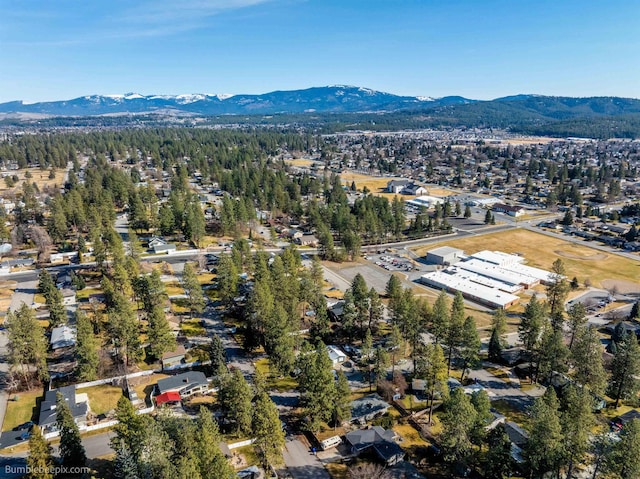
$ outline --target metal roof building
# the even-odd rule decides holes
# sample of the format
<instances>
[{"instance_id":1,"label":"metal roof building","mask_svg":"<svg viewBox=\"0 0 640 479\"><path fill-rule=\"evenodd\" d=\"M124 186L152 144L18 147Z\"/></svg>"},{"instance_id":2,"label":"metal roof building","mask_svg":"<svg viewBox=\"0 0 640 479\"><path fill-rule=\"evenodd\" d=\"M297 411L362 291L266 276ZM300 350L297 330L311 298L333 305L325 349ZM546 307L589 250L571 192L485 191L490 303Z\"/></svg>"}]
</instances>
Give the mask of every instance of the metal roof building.
<instances>
[{"instance_id":1,"label":"metal roof building","mask_svg":"<svg viewBox=\"0 0 640 479\"><path fill-rule=\"evenodd\" d=\"M450 292L454 292L459 291L465 298L493 308L501 308L505 309L519 302L519 297L493 288L476 283L454 272L433 272L423 275L420 279L421 282L438 289L444 289Z\"/></svg>"}]
</instances>

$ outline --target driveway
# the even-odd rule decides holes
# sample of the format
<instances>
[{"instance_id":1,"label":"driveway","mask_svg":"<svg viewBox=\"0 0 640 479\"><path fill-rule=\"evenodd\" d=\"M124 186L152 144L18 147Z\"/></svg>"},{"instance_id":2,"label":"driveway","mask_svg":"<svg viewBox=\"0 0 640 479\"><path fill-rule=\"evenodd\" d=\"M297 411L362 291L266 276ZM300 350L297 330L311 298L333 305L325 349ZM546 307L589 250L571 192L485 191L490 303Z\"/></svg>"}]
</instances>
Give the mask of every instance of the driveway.
<instances>
[{"instance_id":1,"label":"driveway","mask_svg":"<svg viewBox=\"0 0 640 479\"><path fill-rule=\"evenodd\" d=\"M227 330L222 319L221 313L209 305L202 314L203 324L206 330L208 336L216 335L221 339L226 355L228 366L239 369L243 372L245 378L251 379L255 372L252 359L240 345L235 340Z\"/></svg>"},{"instance_id":2,"label":"driveway","mask_svg":"<svg viewBox=\"0 0 640 479\"><path fill-rule=\"evenodd\" d=\"M527 391L523 391L520 387L519 381L515 378L508 382L497 377L485 369L479 369L470 371L468 378L477 380L477 383L486 388L488 393L492 396L492 400L505 400L513 406L520 410L524 410L532 404L535 398L544 395L545 388L537 387ZM495 365L485 364L485 367L492 367Z\"/></svg>"},{"instance_id":3,"label":"driveway","mask_svg":"<svg viewBox=\"0 0 640 479\"><path fill-rule=\"evenodd\" d=\"M2 330L0 333L0 426L3 424L8 398L5 388L9 366L7 357L8 353L8 340L6 331ZM14 311L18 310L23 302L29 306L33 303L34 296L37 290L37 280L29 280L31 281L19 282L11 299L9 310Z\"/></svg>"},{"instance_id":4,"label":"driveway","mask_svg":"<svg viewBox=\"0 0 640 479\"><path fill-rule=\"evenodd\" d=\"M293 479L331 479L329 475L318 458L313 454L309 450L302 442L296 439L286 443L283 455L285 464L289 473Z\"/></svg>"}]
</instances>

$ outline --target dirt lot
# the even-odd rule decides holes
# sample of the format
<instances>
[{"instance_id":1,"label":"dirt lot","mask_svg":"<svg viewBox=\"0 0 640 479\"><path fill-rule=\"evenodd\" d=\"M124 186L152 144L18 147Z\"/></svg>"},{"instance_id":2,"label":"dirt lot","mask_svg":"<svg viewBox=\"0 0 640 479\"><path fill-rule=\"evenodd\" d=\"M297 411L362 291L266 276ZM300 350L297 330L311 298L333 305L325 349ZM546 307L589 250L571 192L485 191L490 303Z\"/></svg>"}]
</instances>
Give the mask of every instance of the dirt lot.
<instances>
[{"instance_id":1,"label":"dirt lot","mask_svg":"<svg viewBox=\"0 0 640 479\"><path fill-rule=\"evenodd\" d=\"M619 284L627 289L633 287L640 289L640 285L635 282L640 274L640 261L635 261L615 254L603 253L590 247L586 244L576 244L556 238L523 229L518 229L491 234L448 241L438 244L438 246L450 246L462 249L467 253L473 253L483 250L496 250L512 253L518 253L525 257L528 265L549 270L553 262L559 258L563 261L569 278L577 277L581 283L588 277L595 287L606 287L609 280L625 282ZM435 246L427 246L414 249L417 255L423 255Z\"/></svg>"}]
</instances>

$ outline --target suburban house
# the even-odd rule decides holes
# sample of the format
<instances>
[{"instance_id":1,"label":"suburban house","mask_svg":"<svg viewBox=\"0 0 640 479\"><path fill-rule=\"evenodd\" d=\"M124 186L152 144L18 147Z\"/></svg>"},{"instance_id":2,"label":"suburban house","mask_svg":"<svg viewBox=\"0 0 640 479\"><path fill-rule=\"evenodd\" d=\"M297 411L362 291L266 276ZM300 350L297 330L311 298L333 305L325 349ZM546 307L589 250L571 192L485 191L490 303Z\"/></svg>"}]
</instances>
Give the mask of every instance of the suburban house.
<instances>
[{"instance_id":1,"label":"suburban house","mask_svg":"<svg viewBox=\"0 0 640 479\"><path fill-rule=\"evenodd\" d=\"M157 246L161 245L165 245L168 243L164 239L156 236L154 236L149 240L148 244L148 248L151 249L155 248Z\"/></svg>"},{"instance_id":2,"label":"suburban house","mask_svg":"<svg viewBox=\"0 0 640 479\"><path fill-rule=\"evenodd\" d=\"M313 247L318 245L319 244L319 240L318 239L315 235L311 234L305 234L296 238L295 238L294 242L299 245L302 246L308 246Z\"/></svg>"},{"instance_id":3,"label":"suburban house","mask_svg":"<svg viewBox=\"0 0 640 479\"><path fill-rule=\"evenodd\" d=\"M209 383L204 373L197 371L190 371L159 380L157 384L158 393L161 395L165 393L174 391L179 393L182 399L197 393L206 393L209 389Z\"/></svg>"},{"instance_id":4,"label":"suburban house","mask_svg":"<svg viewBox=\"0 0 640 479\"><path fill-rule=\"evenodd\" d=\"M517 424L511 421L508 421L504 423L505 432L511 442L511 455L515 462L521 465L524 461L522 454L523 449L529 438L528 433L521 427Z\"/></svg>"},{"instance_id":5,"label":"suburban house","mask_svg":"<svg viewBox=\"0 0 640 479\"><path fill-rule=\"evenodd\" d=\"M162 245L157 245L153 247L153 250L154 254L170 254L176 251L176 245L174 244L160 244Z\"/></svg>"},{"instance_id":6,"label":"suburban house","mask_svg":"<svg viewBox=\"0 0 640 479\"><path fill-rule=\"evenodd\" d=\"M68 306L69 306L77 304L76 292L72 289L68 288L65 288L61 290L61 291L63 298L63 302L62 300L63 305Z\"/></svg>"},{"instance_id":7,"label":"suburban house","mask_svg":"<svg viewBox=\"0 0 640 479\"><path fill-rule=\"evenodd\" d=\"M351 422L363 424L385 414L390 407L390 405L386 402L377 394L372 394L355 400L351 402L351 407L352 413Z\"/></svg>"},{"instance_id":8,"label":"suburban house","mask_svg":"<svg viewBox=\"0 0 640 479\"><path fill-rule=\"evenodd\" d=\"M72 279L69 273L63 272L62 272L57 276L56 281L56 287L59 289L63 289L72 284Z\"/></svg>"},{"instance_id":9,"label":"suburban house","mask_svg":"<svg viewBox=\"0 0 640 479\"><path fill-rule=\"evenodd\" d=\"M399 180L390 180L387 184L387 192L397 194L401 193L406 187L412 184L411 180L405 179Z\"/></svg>"},{"instance_id":10,"label":"suburban house","mask_svg":"<svg viewBox=\"0 0 640 479\"><path fill-rule=\"evenodd\" d=\"M426 195L428 193L427 189L421 186L416 184L412 181L407 179L403 179L399 180L391 180L387 183L387 187L386 189L388 193L399 194L411 195L416 196Z\"/></svg>"},{"instance_id":11,"label":"suburban house","mask_svg":"<svg viewBox=\"0 0 640 479\"><path fill-rule=\"evenodd\" d=\"M55 350L75 345L76 343L76 330L72 328L67 325L62 325L52 329L50 341L51 349Z\"/></svg>"},{"instance_id":12,"label":"suburban house","mask_svg":"<svg viewBox=\"0 0 640 479\"><path fill-rule=\"evenodd\" d=\"M427 189L419 185L415 184L409 184L401 191L403 194L417 196L425 195L428 193Z\"/></svg>"},{"instance_id":13,"label":"suburban house","mask_svg":"<svg viewBox=\"0 0 640 479\"><path fill-rule=\"evenodd\" d=\"M522 206L517 206L509 205L501 203L497 203L491 208L495 212L508 214L510 216L517 217L525 214L525 210Z\"/></svg>"},{"instance_id":14,"label":"suburban house","mask_svg":"<svg viewBox=\"0 0 640 479\"><path fill-rule=\"evenodd\" d=\"M346 354L338 347L333 345L327 346L327 351L333 365L341 364L347 360Z\"/></svg>"},{"instance_id":15,"label":"suburban house","mask_svg":"<svg viewBox=\"0 0 640 479\"><path fill-rule=\"evenodd\" d=\"M179 392L175 391L170 391L159 395L155 397L156 405L158 407L165 405L176 405L181 403L181 397Z\"/></svg>"},{"instance_id":16,"label":"suburban house","mask_svg":"<svg viewBox=\"0 0 640 479\"><path fill-rule=\"evenodd\" d=\"M392 466L403 460L405 454L403 450L395 441L397 437L396 433L392 430L386 430L379 426L374 426L369 428L352 431L345 435L345 441L349 446L353 454L359 455L366 451L370 451L374 452L376 456L388 466Z\"/></svg>"},{"instance_id":17,"label":"suburban house","mask_svg":"<svg viewBox=\"0 0 640 479\"><path fill-rule=\"evenodd\" d=\"M345 304L343 300L339 300L333 303L328 303L327 307L328 307L329 318L330 317L332 321L340 321L344 310L344 304Z\"/></svg>"},{"instance_id":18,"label":"suburban house","mask_svg":"<svg viewBox=\"0 0 640 479\"><path fill-rule=\"evenodd\" d=\"M162 367L164 369L168 369L172 367L182 363L185 358L186 351L184 345L178 344L175 350L164 353L161 359Z\"/></svg>"},{"instance_id":19,"label":"suburban house","mask_svg":"<svg viewBox=\"0 0 640 479\"><path fill-rule=\"evenodd\" d=\"M71 385L54 390L47 391L41 404L38 424L44 432L52 432L57 430L56 423L56 409L57 393L60 393L68 404L75 422L80 427L86 426L89 409L88 398L86 394L76 394L75 386Z\"/></svg>"}]
</instances>

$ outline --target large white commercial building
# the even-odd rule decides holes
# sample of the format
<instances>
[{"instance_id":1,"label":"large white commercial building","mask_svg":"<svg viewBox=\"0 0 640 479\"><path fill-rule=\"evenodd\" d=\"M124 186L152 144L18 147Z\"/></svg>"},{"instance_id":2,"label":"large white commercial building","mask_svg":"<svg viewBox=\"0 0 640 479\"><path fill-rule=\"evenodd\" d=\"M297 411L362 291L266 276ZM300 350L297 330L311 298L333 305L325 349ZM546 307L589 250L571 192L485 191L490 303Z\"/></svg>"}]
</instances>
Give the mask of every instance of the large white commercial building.
<instances>
[{"instance_id":1,"label":"large white commercial building","mask_svg":"<svg viewBox=\"0 0 640 479\"><path fill-rule=\"evenodd\" d=\"M442 247L428 252L427 259L437 264L452 265L454 261L443 261L451 256L456 258L455 266L450 266L442 270L426 274L421 277L421 282L430 286L452 292L460 291L465 298L493 308L507 308L518 303L519 298L514 294L541 283L547 284L554 279L552 273L541 269L523 265L525 259L518 255L495 251L481 251L466 257L462 251L447 247ZM442 261L433 261L440 258Z\"/></svg>"},{"instance_id":2,"label":"large white commercial building","mask_svg":"<svg viewBox=\"0 0 640 479\"><path fill-rule=\"evenodd\" d=\"M449 292L460 292L467 299L494 308L501 308L506 309L518 303L520 297L505 292L493 287L486 286L477 282L462 274L454 267L450 267L445 270L425 274L421 278L421 282L429 286L439 289L444 289Z\"/></svg>"}]
</instances>

